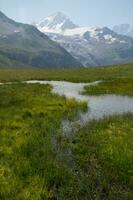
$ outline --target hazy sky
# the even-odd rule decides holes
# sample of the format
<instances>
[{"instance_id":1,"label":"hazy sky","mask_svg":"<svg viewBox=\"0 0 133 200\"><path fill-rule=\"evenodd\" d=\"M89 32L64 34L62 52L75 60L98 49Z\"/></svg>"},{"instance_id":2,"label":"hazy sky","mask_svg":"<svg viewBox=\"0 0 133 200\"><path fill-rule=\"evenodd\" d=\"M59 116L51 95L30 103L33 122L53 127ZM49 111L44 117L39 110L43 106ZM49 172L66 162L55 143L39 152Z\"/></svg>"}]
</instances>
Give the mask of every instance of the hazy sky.
<instances>
[{"instance_id":1,"label":"hazy sky","mask_svg":"<svg viewBox=\"0 0 133 200\"><path fill-rule=\"evenodd\" d=\"M95 25L100 26L107 26L111 27L116 24L124 23L128 23L133 24L133 0L0 0L0 10L4 12L9 17L22 22L29 23L40 20L47 16L52 14L58 11L60 11L64 13L68 16L77 24L83 26Z\"/></svg>"}]
</instances>

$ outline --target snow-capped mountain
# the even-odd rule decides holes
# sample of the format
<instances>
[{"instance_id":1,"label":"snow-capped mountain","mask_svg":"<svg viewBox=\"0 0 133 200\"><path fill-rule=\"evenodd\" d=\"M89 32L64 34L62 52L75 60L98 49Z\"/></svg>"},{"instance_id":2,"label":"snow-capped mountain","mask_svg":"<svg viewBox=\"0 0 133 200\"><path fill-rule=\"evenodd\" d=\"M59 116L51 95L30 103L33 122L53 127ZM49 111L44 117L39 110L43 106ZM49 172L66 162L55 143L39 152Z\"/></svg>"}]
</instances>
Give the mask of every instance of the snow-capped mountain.
<instances>
[{"instance_id":1,"label":"snow-capped mountain","mask_svg":"<svg viewBox=\"0 0 133 200\"><path fill-rule=\"evenodd\" d=\"M85 66L109 65L113 64L122 63L133 61L133 39L129 37L120 35L110 29L106 27L102 28L98 27L80 27L76 25L67 17L63 14L59 12L54 15L45 18L41 22L37 23L36 22L36 27L42 32L46 34L53 40L57 42L67 50L74 57Z\"/></svg>"},{"instance_id":2,"label":"snow-capped mountain","mask_svg":"<svg viewBox=\"0 0 133 200\"><path fill-rule=\"evenodd\" d=\"M129 24L122 24L114 26L113 30L117 33L120 34L129 36L133 37L133 26L132 26Z\"/></svg>"},{"instance_id":3,"label":"snow-capped mountain","mask_svg":"<svg viewBox=\"0 0 133 200\"><path fill-rule=\"evenodd\" d=\"M33 26L26 24L16 22L9 18L3 13L0 10L0 67L14 67L15 65L19 67L19 66L24 67L31 66L39 68L52 67L58 68L61 67L65 68L72 67L78 67L83 65L80 63L75 59L63 48L58 44L50 40L46 35L42 33Z\"/></svg>"},{"instance_id":4,"label":"snow-capped mountain","mask_svg":"<svg viewBox=\"0 0 133 200\"><path fill-rule=\"evenodd\" d=\"M36 25L40 31L45 32L59 33L63 33L65 30L77 28L79 26L76 26L76 25L72 23L73 22L62 13L60 12L58 12L53 15L49 16L45 18L40 22L37 24Z\"/></svg>"}]
</instances>

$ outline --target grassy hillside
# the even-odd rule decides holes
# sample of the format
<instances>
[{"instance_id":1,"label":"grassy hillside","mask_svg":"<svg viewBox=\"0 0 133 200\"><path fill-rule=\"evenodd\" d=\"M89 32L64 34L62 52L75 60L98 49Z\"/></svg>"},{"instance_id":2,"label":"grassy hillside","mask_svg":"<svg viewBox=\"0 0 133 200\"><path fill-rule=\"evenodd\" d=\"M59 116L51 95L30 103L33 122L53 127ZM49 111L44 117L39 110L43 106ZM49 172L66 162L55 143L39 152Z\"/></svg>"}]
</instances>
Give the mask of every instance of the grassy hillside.
<instances>
[{"instance_id":1,"label":"grassy hillside","mask_svg":"<svg viewBox=\"0 0 133 200\"><path fill-rule=\"evenodd\" d=\"M11 69L9 68L13 69L17 69L15 68L19 69L23 68L22 69L32 68L34 67L28 66L28 65L23 63L19 61L17 61L13 59L8 58L5 56L1 54L0 55L0 69ZM18 67L13 67L16 66Z\"/></svg>"}]
</instances>

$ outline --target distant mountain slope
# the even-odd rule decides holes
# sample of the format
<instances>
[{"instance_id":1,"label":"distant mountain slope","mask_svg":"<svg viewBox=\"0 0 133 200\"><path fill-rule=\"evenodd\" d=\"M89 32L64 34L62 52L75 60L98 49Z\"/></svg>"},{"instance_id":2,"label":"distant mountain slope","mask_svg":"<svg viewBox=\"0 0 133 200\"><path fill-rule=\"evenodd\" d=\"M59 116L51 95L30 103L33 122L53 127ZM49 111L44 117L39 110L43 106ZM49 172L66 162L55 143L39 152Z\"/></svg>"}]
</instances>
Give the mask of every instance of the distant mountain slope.
<instances>
[{"instance_id":1,"label":"distant mountain slope","mask_svg":"<svg viewBox=\"0 0 133 200\"><path fill-rule=\"evenodd\" d=\"M63 14L59 12L59 13L53 15L45 18L40 23L36 23L36 27L42 32L48 35L52 40L57 42L63 47L74 57L85 66L111 65L114 64L132 62L133 60L133 40L131 37L123 36L118 34L106 27L102 28L96 27L80 27L76 25L67 17Z\"/></svg>"},{"instance_id":2,"label":"distant mountain slope","mask_svg":"<svg viewBox=\"0 0 133 200\"><path fill-rule=\"evenodd\" d=\"M34 26L15 22L7 17L1 12L0 13L0 66L6 65L11 66L15 64L13 63L20 64L20 66L24 66L23 65L27 66L29 65L37 67L77 67L82 65L74 59L66 50L61 47L56 43L50 40L46 35L42 33L37 29Z\"/></svg>"},{"instance_id":3,"label":"distant mountain slope","mask_svg":"<svg viewBox=\"0 0 133 200\"><path fill-rule=\"evenodd\" d=\"M133 37L133 26L132 26L129 24L119 24L121 25L117 25L113 27L113 31L114 31L119 34L124 35L125 35Z\"/></svg>"}]
</instances>

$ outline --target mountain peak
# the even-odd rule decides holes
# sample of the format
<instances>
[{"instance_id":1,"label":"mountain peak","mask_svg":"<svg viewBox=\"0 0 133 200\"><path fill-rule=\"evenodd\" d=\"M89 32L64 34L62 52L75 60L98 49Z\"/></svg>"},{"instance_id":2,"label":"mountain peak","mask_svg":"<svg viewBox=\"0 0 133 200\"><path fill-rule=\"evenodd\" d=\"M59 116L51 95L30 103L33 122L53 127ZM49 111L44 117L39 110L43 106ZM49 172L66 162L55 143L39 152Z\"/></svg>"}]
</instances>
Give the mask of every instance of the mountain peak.
<instances>
[{"instance_id":1,"label":"mountain peak","mask_svg":"<svg viewBox=\"0 0 133 200\"><path fill-rule=\"evenodd\" d=\"M57 25L64 22L64 21L68 19L64 14L60 12L56 12L56 13L45 18L41 21L44 25L44 21L46 24L47 25L51 25L52 26Z\"/></svg>"},{"instance_id":2,"label":"mountain peak","mask_svg":"<svg viewBox=\"0 0 133 200\"><path fill-rule=\"evenodd\" d=\"M53 42L44 34L39 31L34 27L30 25L16 22L11 19L10 19L0 12L0 65L4 66L12 66L16 63L21 65L19 66L31 66L40 68L45 67L60 67L83 66L75 59L64 49L59 45L54 42Z\"/></svg>"},{"instance_id":3,"label":"mountain peak","mask_svg":"<svg viewBox=\"0 0 133 200\"><path fill-rule=\"evenodd\" d=\"M66 30L68 29L72 29L78 27L78 26L73 23L66 15L61 12L58 12L45 18L40 22L37 24L36 25L38 29L42 31L49 32L61 33Z\"/></svg>"},{"instance_id":4,"label":"mountain peak","mask_svg":"<svg viewBox=\"0 0 133 200\"><path fill-rule=\"evenodd\" d=\"M57 12L53 15L54 18L58 18L58 17L63 19L67 19L68 17L63 13L59 11Z\"/></svg>"}]
</instances>

